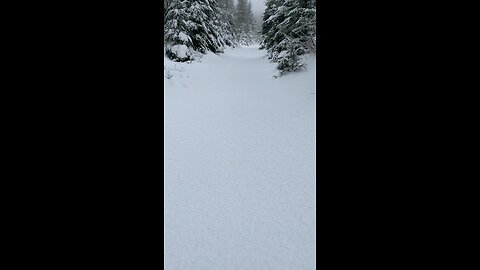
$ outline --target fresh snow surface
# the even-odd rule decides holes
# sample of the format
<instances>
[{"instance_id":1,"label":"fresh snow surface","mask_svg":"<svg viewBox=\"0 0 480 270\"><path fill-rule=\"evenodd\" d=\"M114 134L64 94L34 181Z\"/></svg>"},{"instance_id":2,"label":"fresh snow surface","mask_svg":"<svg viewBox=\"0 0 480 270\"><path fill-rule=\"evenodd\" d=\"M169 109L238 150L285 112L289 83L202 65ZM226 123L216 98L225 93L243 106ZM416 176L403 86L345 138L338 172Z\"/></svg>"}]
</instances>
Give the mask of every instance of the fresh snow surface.
<instances>
[{"instance_id":1,"label":"fresh snow surface","mask_svg":"<svg viewBox=\"0 0 480 270\"><path fill-rule=\"evenodd\" d=\"M313 270L316 266L316 226L315 138L316 134L315 117L316 104L315 81L315 57L307 58L308 70L289 74L276 79L272 77L277 66L264 58L264 52L255 47L239 47L234 49L228 49L222 55L208 54L198 61L189 64L172 62L165 58L165 75L169 74L170 79L164 79L164 149L164 267L168 270L225 270L234 269L257 270Z\"/></svg>"}]
</instances>

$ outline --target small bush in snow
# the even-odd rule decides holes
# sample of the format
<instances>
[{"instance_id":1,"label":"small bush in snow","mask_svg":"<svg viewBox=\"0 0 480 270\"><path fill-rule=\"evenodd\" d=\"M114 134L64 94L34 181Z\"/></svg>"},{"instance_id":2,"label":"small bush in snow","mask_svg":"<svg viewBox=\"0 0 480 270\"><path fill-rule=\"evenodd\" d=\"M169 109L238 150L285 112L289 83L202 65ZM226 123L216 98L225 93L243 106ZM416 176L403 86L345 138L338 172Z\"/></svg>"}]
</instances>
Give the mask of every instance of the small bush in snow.
<instances>
[{"instance_id":1,"label":"small bush in snow","mask_svg":"<svg viewBox=\"0 0 480 270\"><path fill-rule=\"evenodd\" d=\"M304 68L305 68L305 64L302 61L302 60L298 54L293 44L286 50L281 52L277 57L277 61L279 64L277 69L281 70L281 75L283 75L288 72L292 72L300 70Z\"/></svg>"}]
</instances>

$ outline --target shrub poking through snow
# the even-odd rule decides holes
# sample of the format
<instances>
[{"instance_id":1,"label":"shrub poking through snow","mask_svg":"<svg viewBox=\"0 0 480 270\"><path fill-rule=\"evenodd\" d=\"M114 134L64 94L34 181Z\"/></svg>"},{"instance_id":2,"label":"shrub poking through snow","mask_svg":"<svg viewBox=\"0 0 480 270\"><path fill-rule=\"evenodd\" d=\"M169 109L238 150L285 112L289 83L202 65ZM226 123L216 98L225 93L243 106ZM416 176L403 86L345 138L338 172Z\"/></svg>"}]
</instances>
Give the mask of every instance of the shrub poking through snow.
<instances>
[{"instance_id":1,"label":"shrub poking through snow","mask_svg":"<svg viewBox=\"0 0 480 270\"><path fill-rule=\"evenodd\" d=\"M279 63L278 68L282 72L279 74L283 75L288 72L292 72L300 70L304 68L305 66L297 51L298 50L296 47L294 42L291 43L290 42L288 48L280 53L277 57L277 62Z\"/></svg>"}]
</instances>

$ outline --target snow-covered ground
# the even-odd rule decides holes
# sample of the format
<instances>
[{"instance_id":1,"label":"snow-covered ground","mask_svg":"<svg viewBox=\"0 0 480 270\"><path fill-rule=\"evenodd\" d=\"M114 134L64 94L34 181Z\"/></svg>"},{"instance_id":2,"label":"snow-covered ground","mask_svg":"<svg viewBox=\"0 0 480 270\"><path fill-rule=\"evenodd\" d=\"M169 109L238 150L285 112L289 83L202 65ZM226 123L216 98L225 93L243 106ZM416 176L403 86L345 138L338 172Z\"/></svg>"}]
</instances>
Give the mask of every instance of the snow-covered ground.
<instances>
[{"instance_id":1,"label":"snow-covered ground","mask_svg":"<svg viewBox=\"0 0 480 270\"><path fill-rule=\"evenodd\" d=\"M308 70L274 79L276 64L268 62L258 47L240 47L235 49L228 49L221 55L208 54L198 61L190 64L172 62L165 58L165 76L164 111L164 191L164 267L168 270L212 270L216 269L275 270L287 269L291 270L316 269L316 217L315 146L316 128L315 57L308 58Z\"/></svg>"}]
</instances>

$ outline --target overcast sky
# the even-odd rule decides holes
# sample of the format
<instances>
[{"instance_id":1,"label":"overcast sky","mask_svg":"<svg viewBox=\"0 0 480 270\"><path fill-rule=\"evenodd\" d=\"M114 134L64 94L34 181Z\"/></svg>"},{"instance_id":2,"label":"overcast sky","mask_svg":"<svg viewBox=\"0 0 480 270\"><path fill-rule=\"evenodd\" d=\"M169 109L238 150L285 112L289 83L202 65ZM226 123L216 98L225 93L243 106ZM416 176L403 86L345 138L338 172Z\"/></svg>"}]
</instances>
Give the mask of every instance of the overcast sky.
<instances>
[{"instance_id":1,"label":"overcast sky","mask_svg":"<svg viewBox=\"0 0 480 270\"><path fill-rule=\"evenodd\" d=\"M262 13L265 9L266 8L265 4L265 0L250 0L252 4L252 9L255 14Z\"/></svg>"},{"instance_id":2,"label":"overcast sky","mask_svg":"<svg viewBox=\"0 0 480 270\"><path fill-rule=\"evenodd\" d=\"M265 0L250 0L252 4L252 9L254 14L264 13L262 12L264 11L266 6L265 5ZM235 3L237 3L237 0L235 0Z\"/></svg>"}]
</instances>

